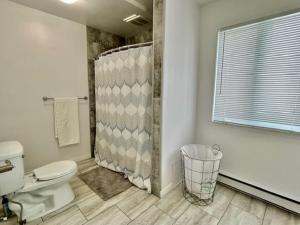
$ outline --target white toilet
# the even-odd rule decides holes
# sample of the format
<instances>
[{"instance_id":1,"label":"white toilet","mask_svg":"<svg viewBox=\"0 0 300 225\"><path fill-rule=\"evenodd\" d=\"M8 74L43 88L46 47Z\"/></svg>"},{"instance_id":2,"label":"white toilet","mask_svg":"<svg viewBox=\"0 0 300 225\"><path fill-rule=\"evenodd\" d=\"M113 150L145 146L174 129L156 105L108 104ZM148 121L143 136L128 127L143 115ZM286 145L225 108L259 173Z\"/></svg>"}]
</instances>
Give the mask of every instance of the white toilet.
<instances>
[{"instance_id":1,"label":"white toilet","mask_svg":"<svg viewBox=\"0 0 300 225\"><path fill-rule=\"evenodd\" d=\"M8 195L11 200L22 204L23 208L21 216L21 209L20 205L10 202L8 207L20 217L28 222L52 212L64 206L72 201L75 197L71 187L68 181L77 173L77 165L74 161L68 160L55 162L33 170L33 172L27 175L24 175L23 157L23 147L18 141L11 141L7 142L0 142L0 196Z\"/></svg>"}]
</instances>

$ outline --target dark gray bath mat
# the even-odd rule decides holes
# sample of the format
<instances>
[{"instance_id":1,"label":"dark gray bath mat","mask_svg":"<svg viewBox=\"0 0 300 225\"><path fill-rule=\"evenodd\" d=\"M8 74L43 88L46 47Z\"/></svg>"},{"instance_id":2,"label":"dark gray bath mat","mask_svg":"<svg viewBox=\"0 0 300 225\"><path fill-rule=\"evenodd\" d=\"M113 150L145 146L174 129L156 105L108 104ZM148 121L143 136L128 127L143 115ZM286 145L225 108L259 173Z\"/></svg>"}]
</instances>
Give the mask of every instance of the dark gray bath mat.
<instances>
[{"instance_id":1,"label":"dark gray bath mat","mask_svg":"<svg viewBox=\"0 0 300 225\"><path fill-rule=\"evenodd\" d=\"M123 192L133 185L121 174L110 170L99 166L99 167L96 168L85 173L80 175L79 177L97 194L105 201L122 192Z\"/></svg>"}]
</instances>

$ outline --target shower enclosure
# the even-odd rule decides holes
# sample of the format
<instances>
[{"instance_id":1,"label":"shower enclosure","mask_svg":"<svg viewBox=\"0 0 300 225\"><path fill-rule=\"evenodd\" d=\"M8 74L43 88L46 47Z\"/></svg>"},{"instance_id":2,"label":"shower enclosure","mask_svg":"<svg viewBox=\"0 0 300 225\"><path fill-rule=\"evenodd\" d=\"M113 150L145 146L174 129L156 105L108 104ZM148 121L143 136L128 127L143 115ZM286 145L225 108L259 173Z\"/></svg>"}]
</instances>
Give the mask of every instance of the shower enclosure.
<instances>
[{"instance_id":1,"label":"shower enclosure","mask_svg":"<svg viewBox=\"0 0 300 225\"><path fill-rule=\"evenodd\" d=\"M153 122L152 117L153 111L152 100L153 102L152 83L153 52L151 43L145 43L123 47L103 53L95 63L95 83L96 105L96 131L95 152L96 162L100 165L115 171L124 173L132 183L139 187L151 192L151 184L150 180L151 174L152 142L152 126Z\"/></svg>"}]
</instances>

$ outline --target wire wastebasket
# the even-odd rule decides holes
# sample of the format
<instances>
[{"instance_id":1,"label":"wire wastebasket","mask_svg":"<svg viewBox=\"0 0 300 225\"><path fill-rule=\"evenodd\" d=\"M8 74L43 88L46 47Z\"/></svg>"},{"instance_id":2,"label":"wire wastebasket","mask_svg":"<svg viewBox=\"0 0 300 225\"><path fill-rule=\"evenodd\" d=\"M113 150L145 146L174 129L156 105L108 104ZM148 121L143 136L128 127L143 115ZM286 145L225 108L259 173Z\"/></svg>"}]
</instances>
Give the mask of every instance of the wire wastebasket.
<instances>
[{"instance_id":1,"label":"wire wastebasket","mask_svg":"<svg viewBox=\"0 0 300 225\"><path fill-rule=\"evenodd\" d=\"M180 150L182 162L183 190L183 194L185 198L189 201L194 204L201 205L207 205L212 203L216 186L217 178L219 170L220 164L221 159L223 155L219 145L215 145L211 146L196 144L184 145Z\"/></svg>"}]
</instances>

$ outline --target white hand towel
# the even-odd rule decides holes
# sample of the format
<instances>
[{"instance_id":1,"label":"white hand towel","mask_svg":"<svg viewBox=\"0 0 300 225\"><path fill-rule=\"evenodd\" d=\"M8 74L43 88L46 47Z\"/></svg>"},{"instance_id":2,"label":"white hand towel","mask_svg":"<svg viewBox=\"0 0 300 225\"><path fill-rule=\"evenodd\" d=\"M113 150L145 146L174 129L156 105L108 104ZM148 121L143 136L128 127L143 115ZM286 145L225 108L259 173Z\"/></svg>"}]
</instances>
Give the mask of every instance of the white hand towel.
<instances>
[{"instance_id":1,"label":"white hand towel","mask_svg":"<svg viewBox=\"0 0 300 225\"><path fill-rule=\"evenodd\" d=\"M55 137L58 139L59 147L67 146L68 145L80 143L79 123L78 108L78 98L55 98L54 101L54 113Z\"/></svg>"}]
</instances>

